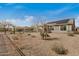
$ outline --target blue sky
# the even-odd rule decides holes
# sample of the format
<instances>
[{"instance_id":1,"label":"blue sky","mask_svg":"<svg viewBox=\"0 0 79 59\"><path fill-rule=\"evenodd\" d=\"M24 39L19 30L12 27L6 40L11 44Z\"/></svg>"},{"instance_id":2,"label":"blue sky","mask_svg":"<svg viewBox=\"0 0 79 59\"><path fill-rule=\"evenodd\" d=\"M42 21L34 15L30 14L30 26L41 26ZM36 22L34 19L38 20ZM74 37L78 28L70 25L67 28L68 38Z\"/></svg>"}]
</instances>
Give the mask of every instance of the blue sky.
<instances>
[{"instance_id":1,"label":"blue sky","mask_svg":"<svg viewBox=\"0 0 79 59\"><path fill-rule=\"evenodd\" d=\"M36 19L40 20L39 19L39 17L44 16L45 16L47 21L51 21L60 20L67 18L75 18L76 20L76 25L79 26L79 4L75 3L34 3L36 4L32 3L0 3L0 21L6 20L7 21L11 22L16 25L21 26L31 26L33 21Z\"/></svg>"}]
</instances>

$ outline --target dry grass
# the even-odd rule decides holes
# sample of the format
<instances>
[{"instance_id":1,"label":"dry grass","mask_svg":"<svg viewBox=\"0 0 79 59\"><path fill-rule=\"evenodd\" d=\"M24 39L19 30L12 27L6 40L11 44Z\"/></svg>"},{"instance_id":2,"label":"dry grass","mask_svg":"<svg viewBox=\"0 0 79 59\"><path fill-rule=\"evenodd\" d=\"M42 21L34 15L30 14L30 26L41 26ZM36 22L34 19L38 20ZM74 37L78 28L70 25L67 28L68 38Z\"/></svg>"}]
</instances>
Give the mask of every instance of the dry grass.
<instances>
[{"instance_id":1,"label":"dry grass","mask_svg":"<svg viewBox=\"0 0 79 59\"><path fill-rule=\"evenodd\" d=\"M40 34L43 38L44 36L51 37L46 33L47 34L43 33L40 33Z\"/></svg>"},{"instance_id":2,"label":"dry grass","mask_svg":"<svg viewBox=\"0 0 79 59\"><path fill-rule=\"evenodd\" d=\"M70 36L74 37L74 33L68 33L68 36Z\"/></svg>"},{"instance_id":3,"label":"dry grass","mask_svg":"<svg viewBox=\"0 0 79 59\"><path fill-rule=\"evenodd\" d=\"M21 36L23 37L19 37L22 35L21 34L17 35L19 39L20 40L14 40L14 41L22 50L26 55L30 55L30 54L26 54L29 53L28 50L31 52L31 56L32 55L36 55L34 56L38 55L42 56L45 55L43 56L49 55L49 56L53 55L57 56L55 55L66 55L70 56L75 55L79 55L79 49L78 44L79 46L79 42L78 38L79 40L79 35L73 34L75 33L67 35L69 34L67 33L49 33L50 37L47 38L47 40L42 40L40 34L41 33L26 33ZM37 36L33 38L32 35ZM57 44L55 42L60 43L56 45ZM29 36L27 35L32 34ZM72 36L75 35L74 37ZM18 44L16 43L19 42ZM53 44L55 43L55 45Z\"/></svg>"},{"instance_id":4,"label":"dry grass","mask_svg":"<svg viewBox=\"0 0 79 59\"><path fill-rule=\"evenodd\" d=\"M78 31L74 31L74 34L79 34L79 32Z\"/></svg>"},{"instance_id":5,"label":"dry grass","mask_svg":"<svg viewBox=\"0 0 79 59\"><path fill-rule=\"evenodd\" d=\"M19 38L15 36L13 36L13 40L19 40Z\"/></svg>"},{"instance_id":6,"label":"dry grass","mask_svg":"<svg viewBox=\"0 0 79 59\"><path fill-rule=\"evenodd\" d=\"M58 45L54 45L52 49L54 51L56 51L54 52L60 55L67 55L68 51L67 49L66 49L61 45L62 46Z\"/></svg>"},{"instance_id":7,"label":"dry grass","mask_svg":"<svg viewBox=\"0 0 79 59\"><path fill-rule=\"evenodd\" d=\"M54 38L50 37L48 37L44 40L59 40L59 38L55 37Z\"/></svg>"},{"instance_id":8,"label":"dry grass","mask_svg":"<svg viewBox=\"0 0 79 59\"><path fill-rule=\"evenodd\" d=\"M37 36L33 35L30 37L34 38Z\"/></svg>"},{"instance_id":9,"label":"dry grass","mask_svg":"<svg viewBox=\"0 0 79 59\"><path fill-rule=\"evenodd\" d=\"M13 34L13 32L10 32L10 34Z\"/></svg>"},{"instance_id":10,"label":"dry grass","mask_svg":"<svg viewBox=\"0 0 79 59\"><path fill-rule=\"evenodd\" d=\"M32 34L29 34L31 33L27 34L29 36Z\"/></svg>"},{"instance_id":11,"label":"dry grass","mask_svg":"<svg viewBox=\"0 0 79 59\"><path fill-rule=\"evenodd\" d=\"M28 45L25 45L19 48L22 50L26 49L24 50L28 50L32 49L32 46Z\"/></svg>"}]
</instances>

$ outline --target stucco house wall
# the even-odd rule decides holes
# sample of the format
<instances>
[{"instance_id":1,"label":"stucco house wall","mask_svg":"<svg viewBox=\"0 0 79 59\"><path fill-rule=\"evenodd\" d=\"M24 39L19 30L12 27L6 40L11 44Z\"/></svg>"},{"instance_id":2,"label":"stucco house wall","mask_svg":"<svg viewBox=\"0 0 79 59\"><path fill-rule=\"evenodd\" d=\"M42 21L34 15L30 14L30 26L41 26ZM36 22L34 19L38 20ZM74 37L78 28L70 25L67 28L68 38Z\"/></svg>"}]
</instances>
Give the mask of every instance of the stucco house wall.
<instances>
[{"instance_id":1,"label":"stucco house wall","mask_svg":"<svg viewBox=\"0 0 79 59\"><path fill-rule=\"evenodd\" d=\"M67 21L65 20L57 21L57 23L55 22L49 23L47 24L49 28L52 28L54 32L55 31L74 31L75 29L75 20L73 19L68 19ZM65 23L65 21L66 21L66 22Z\"/></svg>"}]
</instances>

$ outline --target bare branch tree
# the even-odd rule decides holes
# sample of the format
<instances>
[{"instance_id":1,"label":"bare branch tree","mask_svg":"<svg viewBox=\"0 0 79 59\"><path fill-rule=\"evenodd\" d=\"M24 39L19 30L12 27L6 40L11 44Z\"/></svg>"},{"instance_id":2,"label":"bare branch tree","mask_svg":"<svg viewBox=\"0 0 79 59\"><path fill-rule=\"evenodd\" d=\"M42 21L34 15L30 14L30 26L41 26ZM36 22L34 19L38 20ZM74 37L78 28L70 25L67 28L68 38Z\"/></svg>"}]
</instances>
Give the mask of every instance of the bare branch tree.
<instances>
[{"instance_id":1,"label":"bare branch tree","mask_svg":"<svg viewBox=\"0 0 79 59\"><path fill-rule=\"evenodd\" d=\"M32 23L38 33L39 27L40 26L42 25L42 27L45 23L46 25L46 17L44 16L37 16L33 19Z\"/></svg>"},{"instance_id":2,"label":"bare branch tree","mask_svg":"<svg viewBox=\"0 0 79 59\"><path fill-rule=\"evenodd\" d=\"M41 35L43 39L46 39L48 35L47 32L48 32L47 23L46 25L47 20L46 16L37 16L39 17L35 17L37 18L33 20L33 24L34 24L37 31L38 32L40 25L42 28L40 32Z\"/></svg>"},{"instance_id":3,"label":"bare branch tree","mask_svg":"<svg viewBox=\"0 0 79 59\"><path fill-rule=\"evenodd\" d=\"M11 23L5 20L0 23L2 24L4 29L4 31L5 35L7 30L8 32L11 26L12 27L14 28L14 35L15 33L15 26Z\"/></svg>"}]
</instances>

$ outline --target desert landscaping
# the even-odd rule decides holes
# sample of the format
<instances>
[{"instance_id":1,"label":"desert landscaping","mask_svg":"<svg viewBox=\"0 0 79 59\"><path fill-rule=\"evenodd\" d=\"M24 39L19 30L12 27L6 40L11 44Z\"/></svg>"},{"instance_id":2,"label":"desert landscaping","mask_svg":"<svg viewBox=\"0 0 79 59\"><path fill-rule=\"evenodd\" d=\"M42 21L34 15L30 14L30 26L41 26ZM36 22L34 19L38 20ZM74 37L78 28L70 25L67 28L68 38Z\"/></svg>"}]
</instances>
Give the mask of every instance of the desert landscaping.
<instances>
[{"instance_id":1,"label":"desert landscaping","mask_svg":"<svg viewBox=\"0 0 79 59\"><path fill-rule=\"evenodd\" d=\"M71 3L73 4L68 3L70 4L66 4L64 3L65 4L57 3L56 4L50 3L51 4L47 3L45 4L39 3L33 3L35 4L27 3L15 3L9 4L1 3L0 6L0 16L1 14L0 19L0 56L79 56L79 14L78 10L79 4Z\"/></svg>"},{"instance_id":2,"label":"desert landscaping","mask_svg":"<svg viewBox=\"0 0 79 59\"><path fill-rule=\"evenodd\" d=\"M49 24L44 24L41 26L32 27L24 26L26 27L22 27L18 26L20 27L14 26L14 25L10 23L6 23L6 26L5 23L0 25L2 26L2 27L0 31L0 55L5 56L64 56L62 55L67 56L74 56L72 55L76 56L79 55L79 32L77 28L75 26L74 20L70 19L65 19L67 20L63 20L54 22L53 21L51 25ZM54 23L56 24L53 24Z\"/></svg>"},{"instance_id":3,"label":"desert landscaping","mask_svg":"<svg viewBox=\"0 0 79 59\"><path fill-rule=\"evenodd\" d=\"M70 56L75 55L79 55L79 45L78 47L79 43L79 39L78 41L79 37L79 34L70 33L64 32L56 32L48 33L50 37L47 38L49 39L43 40L39 32L38 33L36 32L31 32L23 33L19 33L17 32L16 34L12 34L8 33L7 34L10 38L21 50L26 56L52 56L67 55L69 56L72 55Z\"/></svg>"}]
</instances>

